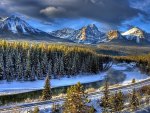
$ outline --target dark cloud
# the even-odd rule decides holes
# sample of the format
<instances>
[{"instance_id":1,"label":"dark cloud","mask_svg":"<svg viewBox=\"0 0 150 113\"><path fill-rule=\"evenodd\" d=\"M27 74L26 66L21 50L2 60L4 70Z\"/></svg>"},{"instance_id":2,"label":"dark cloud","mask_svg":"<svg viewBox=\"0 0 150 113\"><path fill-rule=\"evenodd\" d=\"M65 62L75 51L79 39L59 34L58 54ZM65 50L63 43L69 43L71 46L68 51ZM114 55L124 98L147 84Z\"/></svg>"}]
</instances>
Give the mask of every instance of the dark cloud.
<instances>
[{"instance_id":1,"label":"dark cloud","mask_svg":"<svg viewBox=\"0 0 150 113\"><path fill-rule=\"evenodd\" d=\"M132 17L137 17L140 15L139 14L144 16L142 17L149 17L149 15L144 11L139 8L139 9L136 7L131 7L131 6L128 0L19 0L21 1L15 0L2 0L0 3L1 3L5 2L5 6L1 7L0 8L0 13L6 12L4 13L6 14L10 14L14 12L18 12L35 18L42 19L47 21L51 21L55 18L80 18L84 17L88 18L105 23L112 25L119 25L124 21L130 19L134 18Z\"/></svg>"},{"instance_id":2,"label":"dark cloud","mask_svg":"<svg viewBox=\"0 0 150 113\"><path fill-rule=\"evenodd\" d=\"M46 8L41 10L41 13L46 15L50 17L51 18L57 17L58 18L64 17L73 18L86 17L92 19L109 24L118 25L122 23L122 21L130 19L139 15L140 14L146 15L146 13L138 9L134 8L131 7L128 1L129 0L74 0L70 1L68 0L69 4L65 4L65 3L67 0L61 0L58 5L50 5L50 6ZM57 0L56 0L54 1L59 1Z\"/></svg>"},{"instance_id":3,"label":"dark cloud","mask_svg":"<svg viewBox=\"0 0 150 113\"><path fill-rule=\"evenodd\" d=\"M0 13L6 16L11 15L15 13L19 13L32 17L40 19L47 19L47 17L45 15L41 14L40 15L40 10L43 8L48 7L46 6L49 6L44 3L42 3L42 0L19 0L21 1L13 0L2 0L1 2L0 0L0 5L1 5L0 9ZM3 12L4 10L6 12ZM1 11L2 9L3 11Z\"/></svg>"}]
</instances>

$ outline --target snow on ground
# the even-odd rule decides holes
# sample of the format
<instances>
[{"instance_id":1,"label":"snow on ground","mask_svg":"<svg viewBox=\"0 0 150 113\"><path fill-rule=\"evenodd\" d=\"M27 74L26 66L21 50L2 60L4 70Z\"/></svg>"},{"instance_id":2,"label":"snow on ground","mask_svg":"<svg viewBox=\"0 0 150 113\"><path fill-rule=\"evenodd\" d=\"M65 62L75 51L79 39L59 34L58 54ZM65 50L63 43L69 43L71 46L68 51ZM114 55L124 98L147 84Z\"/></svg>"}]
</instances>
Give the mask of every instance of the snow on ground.
<instances>
[{"instance_id":1,"label":"snow on ground","mask_svg":"<svg viewBox=\"0 0 150 113\"><path fill-rule=\"evenodd\" d=\"M142 74L141 72L137 70L136 72L136 70L132 72L123 72L126 74L126 78L124 82L123 81L123 85L125 85L132 82L133 79L135 78L136 81L139 81L147 78L149 77L145 74Z\"/></svg>"},{"instance_id":2,"label":"snow on ground","mask_svg":"<svg viewBox=\"0 0 150 113\"><path fill-rule=\"evenodd\" d=\"M21 81L23 82L16 81L10 82L4 81L0 81L0 95L4 94L8 94L17 93L26 92L39 89L42 89L44 85L44 80L39 80L35 81ZM106 77L108 72L106 71L107 72L100 73L96 75L79 75L75 77L68 78L66 77L59 79L51 79L51 86L54 87L67 86L76 84L78 82L85 83L96 82L102 80ZM136 81L141 80L148 78L149 77L145 74L143 74L138 70L140 69L136 68L135 63L128 64L126 63L121 63L117 64L113 64L111 68L112 69L123 72L125 75L126 73L126 78L124 82L122 84L124 85L130 83L134 77L136 80Z\"/></svg>"},{"instance_id":3,"label":"snow on ground","mask_svg":"<svg viewBox=\"0 0 150 113\"><path fill-rule=\"evenodd\" d=\"M127 69L127 66L119 65L115 64L111 67L116 70L123 71Z\"/></svg>"},{"instance_id":4,"label":"snow on ground","mask_svg":"<svg viewBox=\"0 0 150 113\"><path fill-rule=\"evenodd\" d=\"M114 69L122 72L126 75L126 79L123 81L122 85L126 85L132 82L133 78L134 79L137 81L138 81L148 78L149 76L140 72L141 71L137 68L135 63L125 64L127 63L118 63L120 64L115 64L111 67Z\"/></svg>"},{"instance_id":5,"label":"snow on ground","mask_svg":"<svg viewBox=\"0 0 150 113\"><path fill-rule=\"evenodd\" d=\"M93 82L101 80L103 80L106 75L106 73L99 73L101 74L93 75L79 75L75 77L67 78L66 77L59 79L51 79L51 86L54 87L66 86L76 84L77 82L86 83ZM42 89L44 85L44 80L38 80L36 81L27 81L23 82L25 81L20 82L16 81L12 82L2 81L0 81L0 87L1 85L0 92L4 91L19 90L21 89L26 90L31 90Z\"/></svg>"}]
</instances>

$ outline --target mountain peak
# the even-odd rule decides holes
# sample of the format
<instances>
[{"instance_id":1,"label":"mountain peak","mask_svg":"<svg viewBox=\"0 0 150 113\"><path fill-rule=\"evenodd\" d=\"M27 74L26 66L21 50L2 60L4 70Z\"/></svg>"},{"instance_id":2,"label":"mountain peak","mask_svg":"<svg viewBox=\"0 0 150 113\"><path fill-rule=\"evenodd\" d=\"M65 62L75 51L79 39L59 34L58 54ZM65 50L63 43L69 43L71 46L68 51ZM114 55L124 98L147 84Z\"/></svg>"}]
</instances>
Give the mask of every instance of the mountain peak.
<instances>
[{"instance_id":1,"label":"mountain peak","mask_svg":"<svg viewBox=\"0 0 150 113\"><path fill-rule=\"evenodd\" d=\"M121 34L124 35L129 35L143 38L144 36L144 31L137 27L134 27L132 28L127 31Z\"/></svg>"},{"instance_id":2,"label":"mountain peak","mask_svg":"<svg viewBox=\"0 0 150 113\"><path fill-rule=\"evenodd\" d=\"M16 15L12 15L8 18L20 18Z\"/></svg>"},{"instance_id":3,"label":"mountain peak","mask_svg":"<svg viewBox=\"0 0 150 113\"><path fill-rule=\"evenodd\" d=\"M107 35L108 39L110 40L117 39L121 38L121 33L117 30L112 30L108 32Z\"/></svg>"},{"instance_id":4,"label":"mountain peak","mask_svg":"<svg viewBox=\"0 0 150 113\"><path fill-rule=\"evenodd\" d=\"M18 35L22 34L27 35L32 35L30 34L35 35L39 34L44 33L46 32L43 32L29 25L27 22L16 15L11 15L11 16L2 21L2 23L0 25L0 33L3 34L13 34L11 33L16 34L20 34Z\"/></svg>"},{"instance_id":5,"label":"mountain peak","mask_svg":"<svg viewBox=\"0 0 150 113\"><path fill-rule=\"evenodd\" d=\"M96 28L95 27L97 28L98 27L94 24L89 24L88 26L92 28Z\"/></svg>"},{"instance_id":6,"label":"mountain peak","mask_svg":"<svg viewBox=\"0 0 150 113\"><path fill-rule=\"evenodd\" d=\"M127 31L121 34L129 40L136 40L137 43L141 43L140 42L145 40L146 39L145 34L145 32L139 28L138 27L134 27L132 28Z\"/></svg>"},{"instance_id":7,"label":"mountain peak","mask_svg":"<svg viewBox=\"0 0 150 113\"><path fill-rule=\"evenodd\" d=\"M62 29L50 32L51 35L56 37L65 38L63 39L70 37L75 31L75 29L71 28L64 28Z\"/></svg>"},{"instance_id":8,"label":"mountain peak","mask_svg":"<svg viewBox=\"0 0 150 113\"><path fill-rule=\"evenodd\" d=\"M6 18L5 20L10 20L15 22L16 21L25 21L23 20L18 16L16 15L11 15L11 16Z\"/></svg>"},{"instance_id":9,"label":"mountain peak","mask_svg":"<svg viewBox=\"0 0 150 113\"><path fill-rule=\"evenodd\" d=\"M90 24L85 27L88 29L93 29L98 30L98 27L94 24Z\"/></svg>"}]
</instances>

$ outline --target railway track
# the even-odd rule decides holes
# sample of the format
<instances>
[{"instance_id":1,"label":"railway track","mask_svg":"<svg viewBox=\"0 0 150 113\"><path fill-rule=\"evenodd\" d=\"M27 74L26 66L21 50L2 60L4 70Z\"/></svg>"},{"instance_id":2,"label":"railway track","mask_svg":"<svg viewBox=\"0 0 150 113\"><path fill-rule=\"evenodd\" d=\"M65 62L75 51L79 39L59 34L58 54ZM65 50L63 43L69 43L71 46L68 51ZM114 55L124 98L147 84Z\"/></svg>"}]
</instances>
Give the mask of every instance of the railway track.
<instances>
[{"instance_id":1,"label":"railway track","mask_svg":"<svg viewBox=\"0 0 150 113\"><path fill-rule=\"evenodd\" d=\"M64 102L65 100L65 98L60 98L58 99L54 99L46 101L43 101L31 103L20 104L16 105L0 107L0 113L13 113L11 112L15 109L23 109L32 108L32 107L44 105L57 103ZM117 87L115 88L111 88L110 91L113 92L120 90L124 92L125 91L132 90L133 88L137 88L136 89L141 87L143 86L150 85L150 78L144 80L134 83L135 84L130 84L122 86ZM100 98L101 97L103 93L102 92L104 91L98 91L96 92L95 92L87 94L88 99L89 98L98 97Z\"/></svg>"}]
</instances>

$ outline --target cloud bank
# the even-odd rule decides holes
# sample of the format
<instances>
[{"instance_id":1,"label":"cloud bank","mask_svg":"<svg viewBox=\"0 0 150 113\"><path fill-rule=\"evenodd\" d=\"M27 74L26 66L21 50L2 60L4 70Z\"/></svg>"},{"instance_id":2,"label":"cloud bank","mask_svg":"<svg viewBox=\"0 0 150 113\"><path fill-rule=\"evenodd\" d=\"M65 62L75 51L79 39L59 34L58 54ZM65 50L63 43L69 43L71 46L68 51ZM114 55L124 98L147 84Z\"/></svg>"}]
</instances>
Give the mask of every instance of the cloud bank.
<instances>
[{"instance_id":1,"label":"cloud bank","mask_svg":"<svg viewBox=\"0 0 150 113\"><path fill-rule=\"evenodd\" d=\"M149 10L143 10L145 5L149 8L150 4L149 0L139 0L132 0L132 2L128 0L19 0L21 1L15 0L1 0L0 3L0 12L2 16L9 15L16 12L19 13L23 14L28 16L46 21L52 21L57 18L69 18L73 19L80 18L87 18L104 23L112 25L117 25L115 26L121 25L122 22L140 16L138 15L143 15L143 16L145 20L149 19L150 15ZM137 6L141 3L141 7Z\"/></svg>"}]
</instances>

